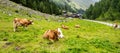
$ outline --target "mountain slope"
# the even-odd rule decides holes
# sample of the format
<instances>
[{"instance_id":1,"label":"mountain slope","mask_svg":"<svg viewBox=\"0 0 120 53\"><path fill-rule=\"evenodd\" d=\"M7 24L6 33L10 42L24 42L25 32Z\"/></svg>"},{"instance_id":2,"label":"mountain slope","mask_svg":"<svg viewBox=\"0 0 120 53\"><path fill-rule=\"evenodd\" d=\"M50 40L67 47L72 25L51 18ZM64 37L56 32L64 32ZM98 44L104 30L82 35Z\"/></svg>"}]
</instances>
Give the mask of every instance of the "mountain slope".
<instances>
[{"instance_id":1,"label":"mountain slope","mask_svg":"<svg viewBox=\"0 0 120 53\"><path fill-rule=\"evenodd\" d=\"M29 17L33 17L34 18L36 17L35 15L39 16L38 15L44 17L45 15L47 15L48 17L52 15L49 15L49 14L45 14L38 11L36 11L30 8L23 6L19 4L17 4L13 2L8 0L0 0L0 6L1 8L0 9L1 11L3 11L3 13L8 14L8 15L11 14L12 17L12 13L19 14L19 16L25 15ZM17 17L16 15L15 17ZM11 13L11 12L13 12Z\"/></svg>"},{"instance_id":2,"label":"mountain slope","mask_svg":"<svg viewBox=\"0 0 120 53\"><path fill-rule=\"evenodd\" d=\"M76 9L80 9L79 5L74 2L75 1L69 0L52 0L52 2L54 2L57 6L61 6L65 7L66 5L70 6L68 7L71 8L76 11Z\"/></svg>"},{"instance_id":3,"label":"mountain slope","mask_svg":"<svg viewBox=\"0 0 120 53\"><path fill-rule=\"evenodd\" d=\"M64 0L60 1L62 0L58 0L58 3L57 1L49 0L28 0L30 1L24 0L10 0L20 4L22 4L22 5L30 8L36 10L40 11L44 13L52 14L56 14L57 15L62 14L62 10L63 12L64 10L70 12L76 12L76 8L72 7L71 5L75 6L72 4L72 3ZM59 6L59 4L60 4L60 5Z\"/></svg>"},{"instance_id":4,"label":"mountain slope","mask_svg":"<svg viewBox=\"0 0 120 53\"><path fill-rule=\"evenodd\" d=\"M86 9L91 5L89 4L93 4L97 1L87 0L28 0L30 1L24 0L10 0L15 2L23 5L33 9L36 10L40 11L44 13L53 14L59 15L62 14L62 11L72 12L76 13L74 12L78 13L79 10L83 10L82 11Z\"/></svg>"},{"instance_id":5,"label":"mountain slope","mask_svg":"<svg viewBox=\"0 0 120 53\"><path fill-rule=\"evenodd\" d=\"M58 5L65 5L66 2L68 4L72 7L70 8L76 9L80 9L80 8L84 10L86 10L90 5L96 3L94 2L99 2L99 0L51 0Z\"/></svg>"},{"instance_id":6,"label":"mountain slope","mask_svg":"<svg viewBox=\"0 0 120 53\"><path fill-rule=\"evenodd\" d=\"M80 8L86 10L88 8L89 8L90 5L95 3L96 2L100 1L98 0L71 0L73 1L77 4L78 4Z\"/></svg>"}]
</instances>

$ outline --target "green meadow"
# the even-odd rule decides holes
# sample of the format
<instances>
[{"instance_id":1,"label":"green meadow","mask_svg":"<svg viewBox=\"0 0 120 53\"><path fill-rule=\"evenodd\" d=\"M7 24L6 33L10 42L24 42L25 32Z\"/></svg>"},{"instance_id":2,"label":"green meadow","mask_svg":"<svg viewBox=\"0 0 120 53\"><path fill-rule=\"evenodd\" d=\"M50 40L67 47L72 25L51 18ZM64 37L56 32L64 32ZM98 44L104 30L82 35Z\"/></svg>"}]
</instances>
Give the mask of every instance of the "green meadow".
<instances>
[{"instance_id":1,"label":"green meadow","mask_svg":"<svg viewBox=\"0 0 120 53\"><path fill-rule=\"evenodd\" d=\"M15 11L14 9L1 6L0 11L0 53L120 53L120 29L113 29L113 27L111 27L101 24L87 21L78 19L72 19L60 17L52 16L48 16L46 20L44 16L43 16L32 14L31 16L33 17L30 17L24 13L26 13L25 11L22 15L22 13L16 13L16 9ZM60 41L55 42L52 44L48 44L49 41L44 39L43 40L43 35L46 30L51 29L55 29L60 27L63 33L64 37L64 38L58 40ZM23 27L19 27L18 29L18 32L13 32L13 20L15 17L22 18L32 19L34 22L34 24L27 27L27 29L26 31ZM62 29L61 26L63 24L69 26L69 30ZM77 24L81 25L80 26L80 28L77 28L73 27ZM6 9L1 9L4 8ZM11 15L8 14L10 13Z\"/></svg>"}]
</instances>

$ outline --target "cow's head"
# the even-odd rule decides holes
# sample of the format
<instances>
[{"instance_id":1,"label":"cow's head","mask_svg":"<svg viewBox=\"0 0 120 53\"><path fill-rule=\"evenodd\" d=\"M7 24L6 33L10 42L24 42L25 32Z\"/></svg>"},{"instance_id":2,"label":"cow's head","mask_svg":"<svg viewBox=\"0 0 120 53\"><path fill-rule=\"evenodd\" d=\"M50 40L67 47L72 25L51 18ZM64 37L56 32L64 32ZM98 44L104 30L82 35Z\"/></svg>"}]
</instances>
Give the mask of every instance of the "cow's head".
<instances>
[{"instance_id":1,"label":"cow's head","mask_svg":"<svg viewBox=\"0 0 120 53\"><path fill-rule=\"evenodd\" d=\"M57 30L58 34L58 38L63 38L64 36L62 33L61 29L59 27Z\"/></svg>"},{"instance_id":2,"label":"cow's head","mask_svg":"<svg viewBox=\"0 0 120 53\"><path fill-rule=\"evenodd\" d=\"M33 22L33 20L29 20L29 25L31 24L35 24Z\"/></svg>"}]
</instances>

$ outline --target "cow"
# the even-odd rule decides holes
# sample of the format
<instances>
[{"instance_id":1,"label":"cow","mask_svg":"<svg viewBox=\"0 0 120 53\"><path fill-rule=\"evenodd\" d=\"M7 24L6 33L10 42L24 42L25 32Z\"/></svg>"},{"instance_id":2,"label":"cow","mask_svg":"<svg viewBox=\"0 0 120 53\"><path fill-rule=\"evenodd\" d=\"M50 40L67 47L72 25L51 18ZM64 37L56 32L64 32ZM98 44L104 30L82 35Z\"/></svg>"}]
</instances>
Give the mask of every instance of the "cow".
<instances>
[{"instance_id":1,"label":"cow","mask_svg":"<svg viewBox=\"0 0 120 53\"><path fill-rule=\"evenodd\" d=\"M23 26L26 30L26 27L29 27L27 26L33 24L33 21L31 20L29 20L25 18L14 18L13 23L14 31L15 33L17 29L19 26Z\"/></svg>"},{"instance_id":2,"label":"cow","mask_svg":"<svg viewBox=\"0 0 120 53\"><path fill-rule=\"evenodd\" d=\"M75 28L80 28L80 25L75 25Z\"/></svg>"},{"instance_id":3,"label":"cow","mask_svg":"<svg viewBox=\"0 0 120 53\"><path fill-rule=\"evenodd\" d=\"M43 36L44 39L48 39L49 41L54 42L59 40L59 38L63 38L64 36L60 28L53 30L49 30L45 31L44 35Z\"/></svg>"},{"instance_id":4,"label":"cow","mask_svg":"<svg viewBox=\"0 0 120 53\"><path fill-rule=\"evenodd\" d=\"M67 29L68 31L69 27L62 24L61 28L66 29Z\"/></svg>"},{"instance_id":5,"label":"cow","mask_svg":"<svg viewBox=\"0 0 120 53\"><path fill-rule=\"evenodd\" d=\"M116 23L114 23L114 27L113 25L114 29L118 28L118 24Z\"/></svg>"}]
</instances>

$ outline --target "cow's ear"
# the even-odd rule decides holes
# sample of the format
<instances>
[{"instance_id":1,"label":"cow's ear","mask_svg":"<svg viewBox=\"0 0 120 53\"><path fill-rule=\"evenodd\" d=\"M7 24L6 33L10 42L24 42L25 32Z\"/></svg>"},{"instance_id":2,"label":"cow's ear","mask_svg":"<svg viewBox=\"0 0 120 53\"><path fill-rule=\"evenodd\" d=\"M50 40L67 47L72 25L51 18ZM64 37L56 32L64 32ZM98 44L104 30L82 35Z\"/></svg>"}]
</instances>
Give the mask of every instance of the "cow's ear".
<instances>
[{"instance_id":1,"label":"cow's ear","mask_svg":"<svg viewBox=\"0 0 120 53\"><path fill-rule=\"evenodd\" d=\"M57 35L55 36L59 36L60 34L61 33L57 31L59 30L55 30L55 32L53 32Z\"/></svg>"},{"instance_id":2,"label":"cow's ear","mask_svg":"<svg viewBox=\"0 0 120 53\"><path fill-rule=\"evenodd\" d=\"M56 34L57 36L58 33L56 29L54 32L54 34Z\"/></svg>"},{"instance_id":3,"label":"cow's ear","mask_svg":"<svg viewBox=\"0 0 120 53\"><path fill-rule=\"evenodd\" d=\"M57 33L57 30L54 30L54 33Z\"/></svg>"}]
</instances>

